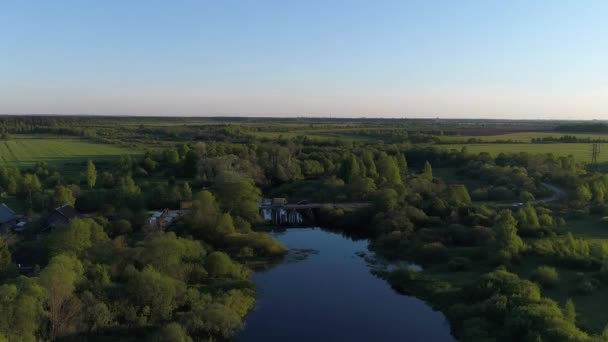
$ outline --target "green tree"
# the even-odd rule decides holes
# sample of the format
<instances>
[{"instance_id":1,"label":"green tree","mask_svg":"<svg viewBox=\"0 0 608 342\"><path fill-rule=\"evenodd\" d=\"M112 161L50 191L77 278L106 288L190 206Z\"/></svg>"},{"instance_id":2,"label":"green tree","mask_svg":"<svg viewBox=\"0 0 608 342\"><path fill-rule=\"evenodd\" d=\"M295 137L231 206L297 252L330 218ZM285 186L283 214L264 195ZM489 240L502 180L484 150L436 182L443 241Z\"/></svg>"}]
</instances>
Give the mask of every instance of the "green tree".
<instances>
[{"instance_id":1,"label":"green tree","mask_svg":"<svg viewBox=\"0 0 608 342\"><path fill-rule=\"evenodd\" d=\"M211 237L214 232L215 226L220 216L220 208L214 196L211 192L205 190L196 194L193 199L192 207L189 213L185 218L186 225L191 233L198 237Z\"/></svg>"},{"instance_id":2,"label":"green tree","mask_svg":"<svg viewBox=\"0 0 608 342\"><path fill-rule=\"evenodd\" d=\"M559 275L554 267L544 266L539 266L532 275L532 279L538 283L542 286L546 288L550 288L556 286L559 281Z\"/></svg>"},{"instance_id":3,"label":"green tree","mask_svg":"<svg viewBox=\"0 0 608 342\"><path fill-rule=\"evenodd\" d=\"M130 175L126 175L128 176L121 177L119 183L119 188L118 190L120 194L124 196L128 196L137 195L141 193L141 190Z\"/></svg>"},{"instance_id":4,"label":"green tree","mask_svg":"<svg viewBox=\"0 0 608 342\"><path fill-rule=\"evenodd\" d=\"M576 308L571 298L568 298L568 299L565 304L563 311L564 318L569 322L574 323L576 322L576 316L577 316L576 312Z\"/></svg>"},{"instance_id":5,"label":"green tree","mask_svg":"<svg viewBox=\"0 0 608 342\"><path fill-rule=\"evenodd\" d=\"M225 305L218 303L212 303L207 305L195 307L191 313L187 314L184 320L187 329L191 336L199 336L202 341L203 336L209 341L213 340L214 335L225 339L230 337L238 330L242 327L241 317L236 312Z\"/></svg>"},{"instance_id":6,"label":"green tree","mask_svg":"<svg viewBox=\"0 0 608 342\"><path fill-rule=\"evenodd\" d=\"M80 255L95 244L98 244L110 241L102 226L90 218L74 218L65 225L55 228L49 238L48 247L51 255L67 254L74 255Z\"/></svg>"},{"instance_id":7,"label":"green tree","mask_svg":"<svg viewBox=\"0 0 608 342\"><path fill-rule=\"evenodd\" d=\"M178 323L172 322L166 325L160 329L156 335L154 336L153 341L158 342L192 342L192 338L188 334L186 330Z\"/></svg>"},{"instance_id":8,"label":"green tree","mask_svg":"<svg viewBox=\"0 0 608 342\"><path fill-rule=\"evenodd\" d=\"M366 176L375 180L378 178L378 173L375 161L373 155L369 150L365 150L363 153L362 157L362 161L366 168Z\"/></svg>"},{"instance_id":9,"label":"green tree","mask_svg":"<svg viewBox=\"0 0 608 342\"><path fill-rule=\"evenodd\" d=\"M41 183L37 175L28 173L23 176L20 187L19 192L22 198L28 198L28 196L31 201L31 194L41 190Z\"/></svg>"},{"instance_id":10,"label":"green tree","mask_svg":"<svg viewBox=\"0 0 608 342\"><path fill-rule=\"evenodd\" d=\"M530 229L535 229L540 227L539 219L535 208L529 202L525 206L521 207L518 211L518 215L520 223L523 228Z\"/></svg>"},{"instance_id":11,"label":"green tree","mask_svg":"<svg viewBox=\"0 0 608 342\"><path fill-rule=\"evenodd\" d=\"M234 216L239 216L250 222L259 222L260 220L258 204L261 200L261 191L256 187L251 179L233 174L223 174L215 178L217 179L214 186L220 206L224 212L228 212Z\"/></svg>"},{"instance_id":12,"label":"green tree","mask_svg":"<svg viewBox=\"0 0 608 342\"><path fill-rule=\"evenodd\" d=\"M351 154L351 155L342 162L340 170L340 176L346 183L350 183L362 175L358 160L355 156Z\"/></svg>"},{"instance_id":13,"label":"green tree","mask_svg":"<svg viewBox=\"0 0 608 342\"><path fill-rule=\"evenodd\" d=\"M0 314L0 336L4 336L7 341L36 341L43 332L46 327L46 320L47 312L45 311L46 303L45 303L48 293L38 282L36 278L21 276L5 284L0 285L0 306L2 309L2 314Z\"/></svg>"},{"instance_id":14,"label":"green tree","mask_svg":"<svg viewBox=\"0 0 608 342\"><path fill-rule=\"evenodd\" d=\"M182 198L185 200L191 200L192 198L192 190L189 183L188 182L184 182L182 189Z\"/></svg>"},{"instance_id":15,"label":"green tree","mask_svg":"<svg viewBox=\"0 0 608 342\"><path fill-rule=\"evenodd\" d=\"M383 153L380 157L377 165L379 177L389 183L394 184L401 184L402 182L399 169L397 163L395 159Z\"/></svg>"},{"instance_id":16,"label":"green tree","mask_svg":"<svg viewBox=\"0 0 608 342\"><path fill-rule=\"evenodd\" d=\"M458 206L462 206L467 205L471 203L471 198L465 185L460 184L458 185L454 185L449 187L449 200L453 205Z\"/></svg>"},{"instance_id":17,"label":"green tree","mask_svg":"<svg viewBox=\"0 0 608 342\"><path fill-rule=\"evenodd\" d=\"M398 193L394 190L389 188L385 188L380 190L374 195L373 202L374 207L377 211L384 212L392 210L396 208L398 203Z\"/></svg>"},{"instance_id":18,"label":"green tree","mask_svg":"<svg viewBox=\"0 0 608 342\"><path fill-rule=\"evenodd\" d=\"M86 173L85 171L86 183L90 190L91 189L95 186L97 177L97 173L95 165L92 160L88 160L86 166Z\"/></svg>"},{"instance_id":19,"label":"green tree","mask_svg":"<svg viewBox=\"0 0 608 342\"><path fill-rule=\"evenodd\" d=\"M48 315L50 323L50 336L52 340L59 336L63 335L74 321L78 318L81 308L79 299L75 295L76 284L81 278L83 274L83 267L79 260L74 257L63 255L57 255L51 259L46 268L40 273L39 280L40 284L47 290L48 296Z\"/></svg>"},{"instance_id":20,"label":"green tree","mask_svg":"<svg viewBox=\"0 0 608 342\"><path fill-rule=\"evenodd\" d=\"M408 168L407 160L406 159L403 153L398 153L396 157L397 163L401 173L403 175L407 174Z\"/></svg>"},{"instance_id":21,"label":"green tree","mask_svg":"<svg viewBox=\"0 0 608 342\"><path fill-rule=\"evenodd\" d=\"M11 253L9 249L9 247L4 238L0 237L0 275L1 275L9 269L11 264L12 264L11 259Z\"/></svg>"},{"instance_id":22,"label":"green tree","mask_svg":"<svg viewBox=\"0 0 608 342\"><path fill-rule=\"evenodd\" d=\"M187 177L195 177L198 171L198 163L200 158L196 152L192 150L189 150L186 154L184 160L183 166L184 174Z\"/></svg>"},{"instance_id":23,"label":"green tree","mask_svg":"<svg viewBox=\"0 0 608 342\"><path fill-rule=\"evenodd\" d=\"M238 264L232 261L228 255L222 252L216 251L208 255L205 261L205 267L209 274L215 277L242 278L247 276L248 272L245 270Z\"/></svg>"},{"instance_id":24,"label":"green tree","mask_svg":"<svg viewBox=\"0 0 608 342\"><path fill-rule=\"evenodd\" d=\"M145 242L141 257L141 260L144 264L153 266L155 270L157 270L162 273L167 274L177 279L186 280L193 268L193 264L201 264L206 253L199 241L185 239L177 237L174 232L160 233L154 236Z\"/></svg>"},{"instance_id":25,"label":"green tree","mask_svg":"<svg viewBox=\"0 0 608 342\"><path fill-rule=\"evenodd\" d=\"M586 184L582 184L577 188L576 195L577 199L584 202L589 202L593 197L592 193L589 188L590 187Z\"/></svg>"},{"instance_id":26,"label":"green tree","mask_svg":"<svg viewBox=\"0 0 608 342\"><path fill-rule=\"evenodd\" d=\"M54 192L54 202L56 206L67 205L73 206L75 204L76 200L74 196L73 195L72 190L68 187L60 185L59 185L55 187Z\"/></svg>"},{"instance_id":27,"label":"green tree","mask_svg":"<svg viewBox=\"0 0 608 342\"><path fill-rule=\"evenodd\" d=\"M172 149L168 151L167 150L165 158L167 163L171 165L174 165L178 163L180 158L179 155L178 151L176 149Z\"/></svg>"},{"instance_id":28,"label":"green tree","mask_svg":"<svg viewBox=\"0 0 608 342\"><path fill-rule=\"evenodd\" d=\"M517 254L524 246L522 239L517 235L517 220L512 216L511 211L507 209L499 211L495 219L494 229L496 237L496 244L499 250L511 254Z\"/></svg>"},{"instance_id":29,"label":"green tree","mask_svg":"<svg viewBox=\"0 0 608 342\"><path fill-rule=\"evenodd\" d=\"M128 297L140 310L145 310L148 315L150 323L156 323L169 320L172 318L174 310L179 307L182 303L181 299L186 291L186 285L181 281L172 278L157 271L151 266L146 266L141 272L137 272L128 279L126 286Z\"/></svg>"},{"instance_id":30,"label":"green tree","mask_svg":"<svg viewBox=\"0 0 608 342\"><path fill-rule=\"evenodd\" d=\"M220 217L216 225L216 229L217 233L219 236L223 236L231 234L235 232L235 229L233 220L230 214L226 213L225 213L220 216Z\"/></svg>"},{"instance_id":31,"label":"green tree","mask_svg":"<svg viewBox=\"0 0 608 342\"><path fill-rule=\"evenodd\" d=\"M433 173L431 164L427 161L426 161L424 165L423 177L429 180L432 180L433 178Z\"/></svg>"}]
</instances>

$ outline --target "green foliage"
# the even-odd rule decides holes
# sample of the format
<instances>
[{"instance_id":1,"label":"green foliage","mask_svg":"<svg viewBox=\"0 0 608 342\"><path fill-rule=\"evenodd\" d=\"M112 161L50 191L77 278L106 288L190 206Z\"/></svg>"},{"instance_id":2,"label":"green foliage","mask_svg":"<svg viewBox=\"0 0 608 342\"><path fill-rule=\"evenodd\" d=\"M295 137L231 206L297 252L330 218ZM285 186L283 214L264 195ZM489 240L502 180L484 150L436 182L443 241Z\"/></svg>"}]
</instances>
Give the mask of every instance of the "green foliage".
<instances>
[{"instance_id":1,"label":"green foliage","mask_svg":"<svg viewBox=\"0 0 608 342\"><path fill-rule=\"evenodd\" d=\"M110 241L102 226L90 218L73 218L68 224L61 226L55 228L49 238L48 247L51 255L67 254L79 256L90 248L97 244L101 244Z\"/></svg>"},{"instance_id":2,"label":"green foliage","mask_svg":"<svg viewBox=\"0 0 608 342\"><path fill-rule=\"evenodd\" d=\"M4 274L10 267L12 263L11 258L11 253L9 249L9 247L5 239L0 237L0 275Z\"/></svg>"},{"instance_id":3,"label":"green foliage","mask_svg":"<svg viewBox=\"0 0 608 342\"><path fill-rule=\"evenodd\" d=\"M433 178L433 172L431 164L427 161L426 161L424 165L423 176L425 178L429 180L432 180Z\"/></svg>"},{"instance_id":4,"label":"green foliage","mask_svg":"<svg viewBox=\"0 0 608 342\"><path fill-rule=\"evenodd\" d=\"M589 202L593 197L593 196L587 184L582 184L577 188L576 193L576 198L581 201L585 202Z\"/></svg>"},{"instance_id":5,"label":"green foliage","mask_svg":"<svg viewBox=\"0 0 608 342\"><path fill-rule=\"evenodd\" d=\"M517 254L524 246L523 242L517 234L516 220L512 215L510 210L504 209L497 214L495 220L495 224L494 226L496 246L499 250L509 254L510 255Z\"/></svg>"},{"instance_id":6,"label":"green foliage","mask_svg":"<svg viewBox=\"0 0 608 342\"><path fill-rule=\"evenodd\" d=\"M134 304L137 309L138 314L146 321L152 323L156 323L169 320L173 317L174 310L182 304L182 298L186 291L186 287L184 283L161 273L156 270L151 266L147 266L140 272L135 272L128 280L126 284L126 290L129 296L129 300Z\"/></svg>"},{"instance_id":7,"label":"green foliage","mask_svg":"<svg viewBox=\"0 0 608 342\"><path fill-rule=\"evenodd\" d=\"M522 228L529 229L535 229L540 227L539 219L536 211L534 207L529 203L525 205L518 210L518 214L519 222Z\"/></svg>"},{"instance_id":8,"label":"green foliage","mask_svg":"<svg viewBox=\"0 0 608 342\"><path fill-rule=\"evenodd\" d=\"M235 216L239 216L250 222L260 222L258 204L261 200L261 191L254 185L253 180L232 174L224 174L217 177L214 186L219 203L222 210Z\"/></svg>"},{"instance_id":9,"label":"green foliage","mask_svg":"<svg viewBox=\"0 0 608 342\"><path fill-rule=\"evenodd\" d=\"M229 213L225 213L220 216L220 217L217 223L216 224L216 230L218 235L221 236L225 236L234 233L235 231L234 223L232 218Z\"/></svg>"},{"instance_id":10,"label":"green foliage","mask_svg":"<svg viewBox=\"0 0 608 342\"><path fill-rule=\"evenodd\" d=\"M565 304L563 311L564 318L569 322L574 324L575 322L576 324L576 318L577 314L576 313L576 309L572 299L568 298L568 299Z\"/></svg>"},{"instance_id":11,"label":"green foliage","mask_svg":"<svg viewBox=\"0 0 608 342\"><path fill-rule=\"evenodd\" d=\"M471 198L465 185L455 185L449 187L449 202L455 206L460 206L469 205L471 202Z\"/></svg>"},{"instance_id":12,"label":"green foliage","mask_svg":"<svg viewBox=\"0 0 608 342\"><path fill-rule=\"evenodd\" d=\"M188 334L186 330L178 323L174 322L168 324L161 328L153 338L153 341L160 342L192 342L192 338Z\"/></svg>"},{"instance_id":13,"label":"green foliage","mask_svg":"<svg viewBox=\"0 0 608 342\"><path fill-rule=\"evenodd\" d=\"M450 260L448 264L448 268L452 271L465 271L470 269L472 264L470 259L465 257L455 257Z\"/></svg>"},{"instance_id":14,"label":"green foliage","mask_svg":"<svg viewBox=\"0 0 608 342\"><path fill-rule=\"evenodd\" d=\"M428 243L421 246L418 250L416 256L417 260L421 262L434 263L442 262L448 259L447 248L440 242L431 242L433 243Z\"/></svg>"},{"instance_id":15,"label":"green foliage","mask_svg":"<svg viewBox=\"0 0 608 342\"><path fill-rule=\"evenodd\" d=\"M184 320L184 325L191 336L199 337L200 340L204 337L211 340L213 336L218 336L223 338L227 338L233 335L236 331L242 327L241 318L236 312L225 305L218 303L212 303L205 306L195 307L191 313L185 315Z\"/></svg>"},{"instance_id":16,"label":"green foliage","mask_svg":"<svg viewBox=\"0 0 608 342\"><path fill-rule=\"evenodd\" d=\"M189 279L191 273L194 272L196 267L201 264L206 253L200 242L177 237L173 232L155 234L146 241L141 255L141 259L144 264L153 266L155 270L178 279L185 281Z\"/></svg>"},{"instance_id":17,"label":"green foliage","mask_svg":"<svg viewBox=\"0 0 608 342\"><path fill-rule=\"evenodd\" d=\"M182 195L184 200L191 200L192 198L192 190L189 183L185 181L182 187Z\"/></svg>"},{"instance_id":18,"label":"green foliage","mask_svg":"<svg viewBox=\"0 0 608 342\"><path fill-rule=\"evenodd\" d=\"M51 259L47 267L42 270L39 277L40 284L47 290L48 296L48 315L50 323L50 335L52 340L57 336L61 336L67 333L73 321L81 309L79 300L74 293L77 283L81 278L83 274L83 268L81 262L76 258L72 256L62 255L57 255Z\"/></svg>"},{"instance_id":19,"label":"green foliage","mask_svg":"<svg viewBox=\"0 0 608 342\"><path fill-rule=\"evenodd\" d=\"M74 205L76 201L75 197L73 195L72 190L68 187L60 185L59 185L55 187L54 194L54 200L55 206L59 206L66 205L74 206Z\"/></svg>"},{"instance_id":20,"label":"green foliage","mask_svg":"<svg viewBox=\"0 0 608 342\"><path fill-rule=\"evenodd\" d=\"M190 231L200 237L205 236L209 237L213 235L213 231L220 215L220 209L213 194L208 191L201 191L194 196L191 212L184 218Z\"/></svg>"},{"instance_id":21,"label":"green foliage","mask_svg":"<svg viewBox=\"0 0 608 342\"><path fill-rule=\"evenodd\" d=\"M362 176L363 172L360 168L359 163L357 159L354 155L351 155L346 159L341 162L340 177L347 183L351 183L356 179Z\"/></svg>"},{"instance_id":22,"label":"green foliage","mask_svg":"<svg viewBox=\"0 0 608 342\"><path fill-rule=\"evenodd\" d=\"M97 173L95 165L92 160L88 160L86 164L85 179L87 186L91 189L95 186L97 178Z\"/></svg>"},{"instance_id":23,"label":"green foliage","mask_svg":"<svg viewBox=\"0 0 608 342\"><path fill-rule=\"evenodd\" d=\"M548 288L554 287L558 284L559 280L559 275L555 268L547 266L539 266L532 275L532 279L543 287Z\"/></svg>"},{"instance_id":24,"label":"green foliage","mask_svg":"<svg viewBox=\"0 0 608 342\"><path fill-rule=\"evenodd\" d=\"M4 336L7 341L37 341L43 333L45 318L48 313L44 310L44 306L47 296L47 290L43 287L39 285L35 279L22 276L8 284L0 285L0 306L2 310L0 317L0 336Z\"/></svg>"},{"instance_id":25,"label":"green foliage","mask_svg":"<svg viewBox=\"0 0 608 342\"><path fill-rule=\"evenodd\" d=\"M384 152L380 157L377 164L378 173L380 179L390 184L401 184L402 181L399 168L397 162L394 158L387 155Z\"/></svg>"},{"instance_id":26,"label":"green foliage","mask_svg":"<svg viewBox=\"0 0 608 342\"><path fill-rule=\"evenodd\" d=\"M123 196L131 196L140 194L141 190L137 185L131 176L124 176L119 179L118 190L119 194Z\"/></svg>"},{"instance_id":27,"label":"green foliage","mask_svg":"<svg viewBox=\"0 0 608 342\"><path fill-rule=\"evenodd\" d=\"M232 261L230 257L225 253L217 251L211 253L206 257L205 262L205 268L208 272L210 276L214 277L225 278L236 278L238 279L247 277L249 271L243 267L236 263Z\"/></svg>"}]
</instances>

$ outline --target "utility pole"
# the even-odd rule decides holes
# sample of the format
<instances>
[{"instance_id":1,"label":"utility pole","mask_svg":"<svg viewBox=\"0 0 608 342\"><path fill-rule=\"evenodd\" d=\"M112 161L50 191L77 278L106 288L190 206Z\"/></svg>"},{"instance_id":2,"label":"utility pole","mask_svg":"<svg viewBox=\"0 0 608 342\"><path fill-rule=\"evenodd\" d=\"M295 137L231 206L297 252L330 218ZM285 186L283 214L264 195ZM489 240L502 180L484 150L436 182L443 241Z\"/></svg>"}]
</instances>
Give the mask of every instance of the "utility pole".
<instances>
[{"instance_id":1,"label":"utility pole","mask_svg":"<svg viewBox=\"0 0 608 342\"><path fill-rule=\"evenodd\" d=\"M592 154L591 163L592 165L596 165L597 163L597 158L600 153L600 144L598 143L593 143L592 146Z\"/></svg>"}]
</instances>

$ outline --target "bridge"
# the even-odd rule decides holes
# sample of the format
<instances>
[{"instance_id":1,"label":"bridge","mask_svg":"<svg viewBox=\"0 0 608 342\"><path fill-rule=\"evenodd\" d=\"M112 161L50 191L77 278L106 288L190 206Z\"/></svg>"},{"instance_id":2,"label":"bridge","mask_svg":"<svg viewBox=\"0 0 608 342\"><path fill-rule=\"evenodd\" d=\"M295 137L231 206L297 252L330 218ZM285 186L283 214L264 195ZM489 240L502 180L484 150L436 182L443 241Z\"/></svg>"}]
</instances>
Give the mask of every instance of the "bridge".
<instances>
[{"instance_id":1,"label":"bridge","mask_svg":"<svg viewBox=\"0 0 608 342\"><path fill-rule=\"evenodd\" d=\"M261 214L265 221L275 224L283 225L285 224L296 225L315 222L316 211L323 207L331 207L336 209L340 208L345 209L357 209L366 207L370 205L370 203L362 202L352 202L338 203L334 202L328 203L310 203L307 201L301 201L297 203L278 203L268 200L264 200L259 206Z\"/></svg>"}]
</instances>

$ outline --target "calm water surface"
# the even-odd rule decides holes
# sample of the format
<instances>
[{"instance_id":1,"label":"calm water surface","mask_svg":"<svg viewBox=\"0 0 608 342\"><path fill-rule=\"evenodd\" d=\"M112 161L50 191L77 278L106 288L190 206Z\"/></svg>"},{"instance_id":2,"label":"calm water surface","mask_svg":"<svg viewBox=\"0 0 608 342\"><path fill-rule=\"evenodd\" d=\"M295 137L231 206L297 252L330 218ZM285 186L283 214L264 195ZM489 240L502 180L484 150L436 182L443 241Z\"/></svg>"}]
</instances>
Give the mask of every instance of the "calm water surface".
<instances>
[{"instance_id":1,"label":"calm water surface","mask_svg":"<svg viewBox=\"0 0 608 342\"><path fill-rule=\"evenodd\" d=\"M302 260L296 260L292 252L285 262L267 271L255 274L254 279L259 295L254 310L247 316L245 329L238 336L239 341L385 341L455 341L449 331L449 326L444 316L417 298L397 294L386 282L372 275L364 259L355 255L356 252L367 251L367 241L353 241L341 235L314 228L301 229L297 228L276 235L277 239L283 242L291 249L308 249L315 250Z\"/></svg>"}]
</instances>

